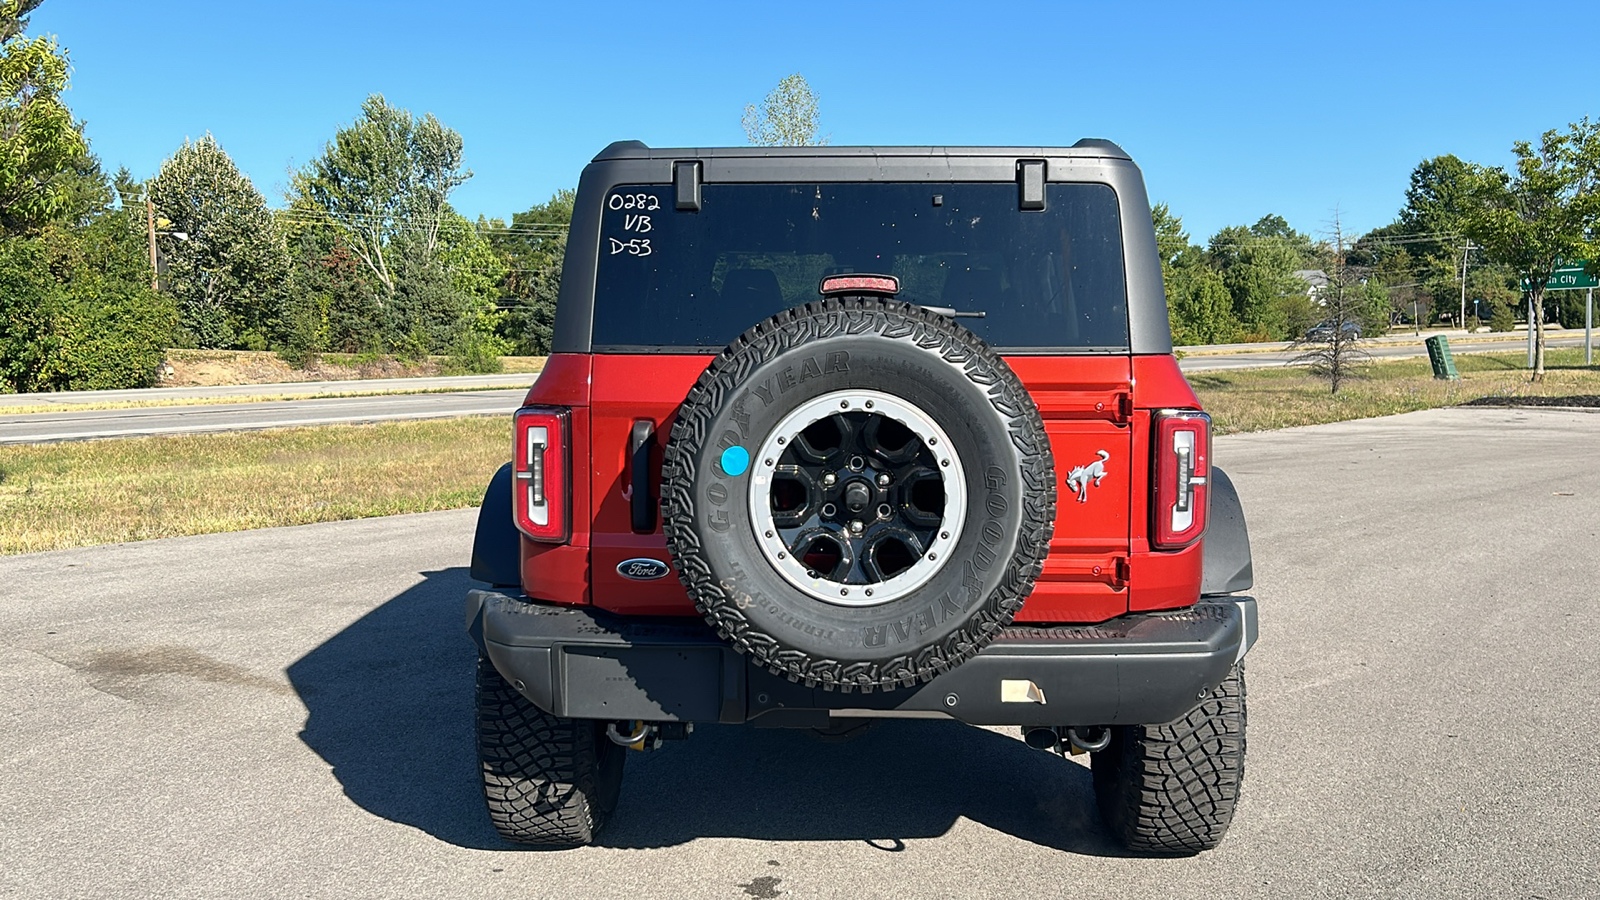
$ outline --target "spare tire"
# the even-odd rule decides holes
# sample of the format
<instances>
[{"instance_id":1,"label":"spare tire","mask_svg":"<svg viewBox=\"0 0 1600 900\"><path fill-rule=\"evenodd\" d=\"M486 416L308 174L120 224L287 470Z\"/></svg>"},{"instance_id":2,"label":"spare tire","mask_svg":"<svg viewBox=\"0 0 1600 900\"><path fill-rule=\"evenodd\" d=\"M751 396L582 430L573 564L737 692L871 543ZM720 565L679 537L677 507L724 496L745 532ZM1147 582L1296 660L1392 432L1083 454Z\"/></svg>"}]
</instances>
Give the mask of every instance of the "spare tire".
<instances>
[{"instance_id":1,"label":"spare tire","mask_svg":"<svg viewBox=\"0 0 1600 900\"><path fill-rule=\"evenodd\" d=\"M1015 617L1041 571L1054 521L1057 492L1048 441L1038 410L1016 375L992 349L954 321L917 306L874 296L844 296L795 307L749 329L719 354L691 389L671 430L663 467L663 527L681 579L705 619L740 652L790 681L846 691L909 687L928 681L973 656Z\"/></svg>"}]
</instances>

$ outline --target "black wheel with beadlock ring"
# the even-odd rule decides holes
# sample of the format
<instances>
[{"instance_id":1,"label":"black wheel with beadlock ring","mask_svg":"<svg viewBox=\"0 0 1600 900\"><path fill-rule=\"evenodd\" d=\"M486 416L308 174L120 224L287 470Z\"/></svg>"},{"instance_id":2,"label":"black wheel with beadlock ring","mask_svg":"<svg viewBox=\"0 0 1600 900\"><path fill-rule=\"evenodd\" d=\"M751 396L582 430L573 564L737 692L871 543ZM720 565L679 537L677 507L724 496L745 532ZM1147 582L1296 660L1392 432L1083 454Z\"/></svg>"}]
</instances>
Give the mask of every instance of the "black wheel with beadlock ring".
<instances>
[{"instance_id":1,"label":"black wheel with beadlock ring","mask_svg":"<svg viewBox=\"0 0 1600 900\"><path fill-rule=\"evenodd\" d=\"M970 331L929 310L878 296L833 297L786 311L752 328L722 351L690 391L673 426L663 468L663 525L681 578L701 613L734 647L774 672L807 685L846 690L890 689L923 683L974 655L1012 619L1030 591L1047 552L1055 511L1055 482L1047 438L1036 407L1008 365Z\"/></svg>"}]
</instances>

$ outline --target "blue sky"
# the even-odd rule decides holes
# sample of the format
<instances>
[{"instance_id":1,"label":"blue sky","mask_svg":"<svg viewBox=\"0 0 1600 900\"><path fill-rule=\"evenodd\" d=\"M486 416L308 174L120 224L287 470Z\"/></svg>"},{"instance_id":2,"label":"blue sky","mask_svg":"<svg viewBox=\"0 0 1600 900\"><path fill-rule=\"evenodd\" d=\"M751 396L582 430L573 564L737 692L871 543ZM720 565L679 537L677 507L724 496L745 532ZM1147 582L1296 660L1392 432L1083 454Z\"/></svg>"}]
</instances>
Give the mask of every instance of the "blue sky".
<instances>
[{"instance_id":1,"label":"blue sky","mask_svg":"<svg viewBox=\"0 0 1600 900\"><path fill-rule=\"evenodd\" d=\"M1199 3L733 3L309 2L49 0L33 16L31 32L54 32L70 52L75 74L68 100L105 164L149 177L185 137L212 132L275 206L290 178L375 91L418 113L430 111L463 134L473 178L452 197L462 213L505 217L574 184L584 163L611 140L636 138L658 146L741 144L740 111L793 71L803 73L820 96L823 128L839 144L1068 144L1084 136L1109 137L1127 148L1144 169L1153 200L1169 202L1198 241L1219 228L1277 212L1302 231L1325 233L1337 207L1348 231L1387 224L1401 205L1409 171L1423 158L1449 152L1480 162L1505 164L1511 143L1600 110L1600 54L1570 51L1529 58L1530 36L1552 22L1550 46L1592 30L1591 3Z\"/></svg>"}]
</instances>

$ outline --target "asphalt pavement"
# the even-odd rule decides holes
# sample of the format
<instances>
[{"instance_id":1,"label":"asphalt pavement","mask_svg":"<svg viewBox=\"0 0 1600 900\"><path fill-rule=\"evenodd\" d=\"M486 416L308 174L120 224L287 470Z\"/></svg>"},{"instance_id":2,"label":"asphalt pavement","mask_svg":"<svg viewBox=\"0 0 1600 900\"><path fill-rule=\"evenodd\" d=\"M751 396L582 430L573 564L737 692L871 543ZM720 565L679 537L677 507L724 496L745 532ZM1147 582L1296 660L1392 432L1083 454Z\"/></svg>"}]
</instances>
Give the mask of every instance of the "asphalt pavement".
<instances>
[{"instance_id":1,"label":"asphalt pavement","mask_svg":"<svg viewBox=\"0 0 1600 900\"><path fill-rule=\"evenodd\" d=\"M47 412L0 415L0 444L34 443L171 434L253 430L280 427L360 423L486 415L506 415L517 409L528 390L521 388L445 393L390 394L356 397L208 404L62 412Z\"/></svg>"},{"instance_id":2,"label":"asphalt pavement","mask_svg":"<svg viewBox=\"0 0 1600 900\"><path fill-rule=\"evenodd\" d=\"M379 897L656 898L1220 897L1591 898L1600 895L1600 776L1592 735L1600 728L1600 619L1594 606L1600 541L1600 414L1542 410L1453 409L1218 439L1214 456L1239 485L1253 538L1263 637L1249 657L1250 720L1247 780L1232 831L1219 849L1188 859L1128 859L1109 841L1092 809L1085 767L1023 746L1015 729L984 730L935 721L888 722L854 741L829 744L803 733L702 726L689 741L630 758L621 804L601 846L559 853L510 850L488 828L476 778L471 721L473 649L461 629L474 511L467 510L120 545L0 558L0 897Z\"/></svg>"}]
</instances>

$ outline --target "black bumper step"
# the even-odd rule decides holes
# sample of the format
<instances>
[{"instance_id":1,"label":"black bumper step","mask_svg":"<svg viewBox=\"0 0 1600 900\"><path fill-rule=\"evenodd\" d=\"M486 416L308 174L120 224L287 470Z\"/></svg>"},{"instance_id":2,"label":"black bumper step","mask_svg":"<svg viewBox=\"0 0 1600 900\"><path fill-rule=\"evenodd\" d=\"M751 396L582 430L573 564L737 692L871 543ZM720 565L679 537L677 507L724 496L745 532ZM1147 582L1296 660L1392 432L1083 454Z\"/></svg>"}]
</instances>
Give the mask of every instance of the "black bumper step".
<instances>
[{"instance_id":1,"label":"black bumper step","mask_svg":"<svg viewBox=\"0 0 1600 900\"><path fill-rule=\"evenodd\" d=\"M693 619L624 617L593 609L550 606L493 591L472 590L466 599L467 630L497 669L533 703L554 715L591 719L739 723L781 727L822 727L832 719L856 717L946 717L977 725L1075 725L1150 724L1171 721L1187 712L1200 694L1220 683L1258 636L1256 604L1250 597L1213 597L1182 611L1128 615L1092 626L1010 626L972 660L920 687L870 693L831 691L792 683L750 664L703 623Z\"/></svg>"}]
</instances>

